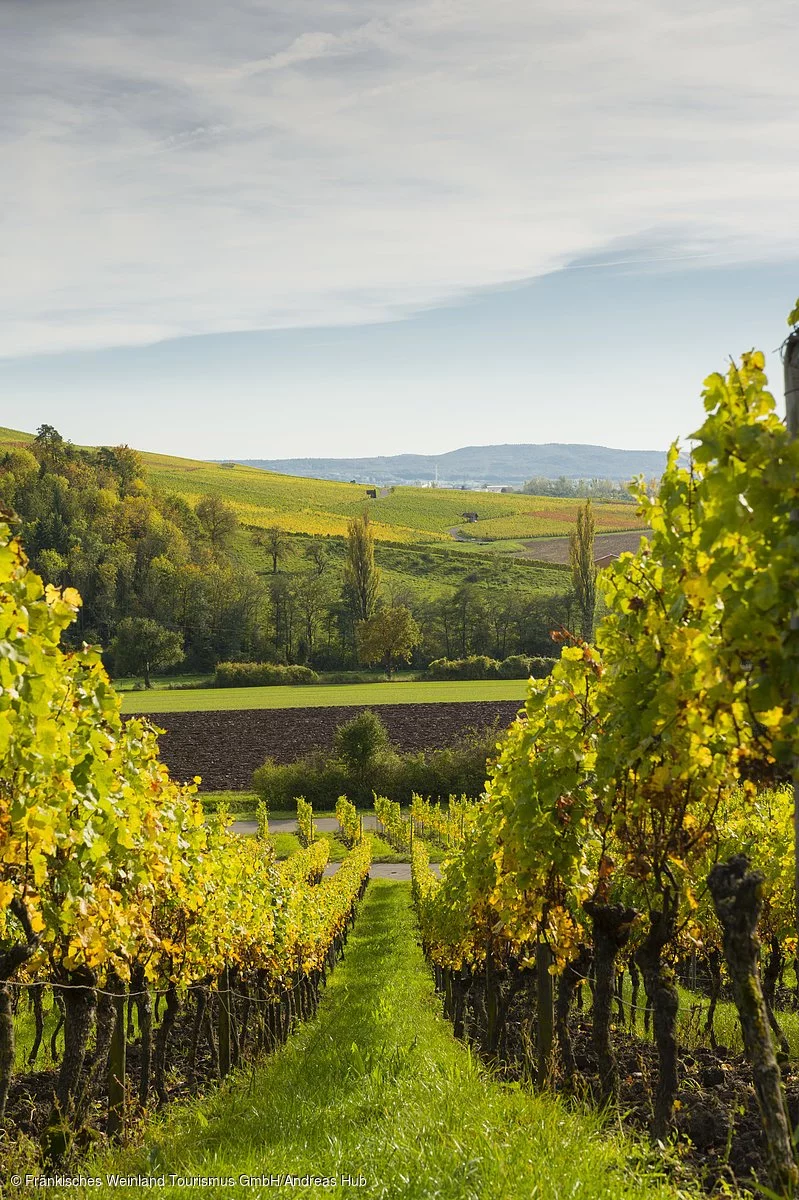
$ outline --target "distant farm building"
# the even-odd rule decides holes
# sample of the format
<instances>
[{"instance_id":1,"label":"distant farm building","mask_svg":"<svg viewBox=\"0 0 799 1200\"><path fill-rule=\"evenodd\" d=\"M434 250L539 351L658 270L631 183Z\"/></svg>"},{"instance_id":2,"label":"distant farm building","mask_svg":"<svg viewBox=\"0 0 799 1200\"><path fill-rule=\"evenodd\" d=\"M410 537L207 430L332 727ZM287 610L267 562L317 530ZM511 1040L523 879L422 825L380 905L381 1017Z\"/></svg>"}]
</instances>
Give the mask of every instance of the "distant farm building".
<instances>
[{"instance_id":1,"label":"distant farm building","mask_svg":"<svg viewBox=\"0 0 799 1200\"><path fill-rule=\"evenodd\" d=\"M462 515L465 520L469 523L475 523L478 519L478 514L475 512L464 512Z\"/></svg>"}]
</instances>

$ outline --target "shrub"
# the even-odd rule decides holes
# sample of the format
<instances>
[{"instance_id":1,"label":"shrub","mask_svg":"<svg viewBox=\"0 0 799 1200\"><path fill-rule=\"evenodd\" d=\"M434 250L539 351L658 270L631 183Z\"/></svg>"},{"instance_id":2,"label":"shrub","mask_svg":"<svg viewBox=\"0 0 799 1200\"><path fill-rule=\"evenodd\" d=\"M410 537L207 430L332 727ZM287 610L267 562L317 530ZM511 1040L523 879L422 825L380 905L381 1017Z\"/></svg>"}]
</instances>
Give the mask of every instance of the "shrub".
<instances>
[{"instance_id":1,"label":"shrub","mask_svg":"<svg viewBox=\"0 0 799 1200\"><path fill-rule=\"evenodd\" d=\"M390 748L390 742L386 726L377 714L367 708L348 721L338 726L334 736L334 753L354 774L361 774L367 771L370 765L384 752Z\"/></svg>"},{"instance_id":2,"label":"shrub","mask_svg":"<svg viewBox=\"0 0 799 1200\"><path fill-rule=\"evenodd\" d=\"M499 665L499 674L502 679L510 679L542 678L549 675L556 660L553 658L533 657L522 655L514 655L503 660Z\"/></svg>"},{"instance_id":3,"label":"shrub","mask_svg":"<svg viewBox=\"0 0 799 1200\"><path fill-rule=\"evenodd\" d=\"M270 811L296 810L296 797L303 796L318 811L331 807L336 797L347 791L348 779L342 765L332 762L324 751L316 751L292 763L280 765L270 758L253 773L253 789L269 806Z\"/></svg>"},{"instance_id":4,"label":"shrub","mask_svg":"<svg viewBox=\"0 0 799 1200\"><path fill-rule=\"evenodd\" d=\"M430 663L427 672L428 678L436 680L481 680L499 677L499 664L497 660L481 655L456 660L438 659Z\"/></svg>"},{"instance_id":5,"label":"shrub","mask_svg":"<svg viewBox=\"0 0 799 1200\"><path fill-rule=\"evenodd\" d=\"M439 659L431 662L427 671L427 678L437 680L480 680L501 678L506 679L525 679L531 677L540 678L549 674L556 659L531 657L523 655L514 655L500 661L484 656L473 656L459 660Z\"/></svg>"},{"instance_id":6,"label":"shrub","mask_svg":"<svg viewBox=\"0 0 799 1200\"><path fill-rule=\"evenodd\" d=\"M286 666L272 663L238 663L226 662L217 664L214 682L215 687L237 687L319 683L319 677L316 672L305 666L293 665Z\"/></svg>"},{"instance_id":7,"label":"shrub","mask_svg":"<svg viewBox=\"0 0 799 1200\"><path fill-rule=\"evenodd\" d=\"M491 727L466 731L449 746L434 750L399 753L387 742L370 743L370 752L359 759L365 741L359 741L349 729L357 720L341 727L341 741L349 744L351 755L348 760L318 750L291 764L281 766L270 759L253 774L253 788L273 810L294 809L297 797L304 797L318 811L333 807L337 797L344 794L359 807L371 807L373 792L405 805L409 804L414 793L445 801L452 794L476 797L483 792L487 775L487 761L495 756L497 743L503 732L498 720ZM362 721L355 730L362 734L372 725Z\"/></svg>"}]
</instances>

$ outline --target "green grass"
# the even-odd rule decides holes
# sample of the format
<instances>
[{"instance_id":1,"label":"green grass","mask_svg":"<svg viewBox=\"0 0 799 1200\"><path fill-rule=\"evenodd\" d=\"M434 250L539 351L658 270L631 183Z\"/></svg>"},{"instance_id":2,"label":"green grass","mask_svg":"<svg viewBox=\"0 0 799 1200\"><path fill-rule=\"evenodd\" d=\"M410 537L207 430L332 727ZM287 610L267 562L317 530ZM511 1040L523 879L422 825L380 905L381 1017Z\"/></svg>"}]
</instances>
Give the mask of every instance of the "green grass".
<instances>
[{"instance_id":1,"label":"green grass","mask_svg":"<svg viewBox=\"0 0 799 1200\"><path fill-rule=\"evenodd\" d=\"M394 850L389 843L377 834L372 833L372 858L374 862L397 863L411 863L411 855L407 852ZM432 845L428 849L430 863L440 863L445 853Z\"/></svg>"},{"instance_id":2,"label":"green grass","mask_svg":"<svg viewBox=\"0 0 799 1200\"><path fill-rule=\"evenodd\" d=\"M199 798L206 813L215 813L220 807L227 807L231 813L238 817L245 816L255 817L260 798L256 793L249 791L210 791L199 794ZM295 817L297 813L287 813L286 817Z\"/></svg>"},{"instance_id":3,"label":"green grass","mask_svg":"<svg viewBox=\"0 0 799 1200\"><path fill-rule=\"evenodd\" d=\"M214 675L207 674L193 674L153 677L155 686L162 690L176 690L208 686L212 684ZM113 678L114 689L118 692L126 692L144 689L142 677L129 676Z\"/></svg>"},{"instance_id":4,"label":"green grass","mask_svg":"<svg viewBox=\"0 0 799 1200\"><path fill-rule=\"evenodd\" d=\"M678 985L679 1003L677 1022L677 1038L680 1049L689 1050L710 1045L705 1026L709 1003L708 996ZM717 1004L714 1020L714 1027L717 1045L726 1047L732 1054L743 1054L744 1050L740 1022L735 1004L729 1000L720 1000ZM799 1012L779 1009L775 1015L788 1040L792 1059L799 1059ZM639 992L635 1029L637 1036L653 1040L651 1021L648 1033L644 1031L644 1008L646 999L642 983ZM632 988L628 972L624 976L625 1029L629 1029ZM589 989L584 987L585 1014L592 1010ZM617 1004L613 1002L614 1023L619 1028Z\"/></svg>"},{"instance_id":5,"label":"green grass","mask_svg":"<svg viewBox=\"0 0 799 1200\"><path fill-rule=\"evenodd\" d=\"M301 849L301 844L296 834L279 832L269 835L269 839L275 850L276 855L278 859L286 859Z\"/></svg>"},{"instance_id":6,"label":"green grass","mask_svg":"<svg viewBox=\"0 0 799 1200\"><path fill-rule=\"evenodd\" d=\"M165 1198L206 1196L216 1198L303 1195L419 1200L567 1200L684 1200L693 1193L668 1185L655 1154L592 1117L572 1113L560 1101L496 1082L452 1035L433 992L431 976L419 950L407 884L372 881L343 961L333 974L316 1019L298 1030L286 1047L261 1066L236 1077L217 1094L167 1110L162 1120L150 1124L141 1149L106 1155L84 1167L84 1174L103 1175L111 1169L129 1174L231 1177L235 1182L191 1188L168 1184L157 1193ZM238 1178L272 1173L317 1174L339 1180L333 1187L247 1187ZM69 1188L69 1196L141 1196L140 1187ZM343 1174L365 1179L357 1189L341 1181Z\"/></svg>"},{"instance_id":7,"label":"green grass","mask_svg":"<svg viewBox=\"0 0 799 1200\"><path fill-rule=\"evenodd\" d=\"M15 1073L31 1070L46 1070L55 1066L50 1051L51 1038L58 1022L58 1015L52 990L49 986L44 992L43 1001L44 1031L43 1039L33 1068L28 1067L28 1058L35 1039L35 1022L33 1013L29 1006L28 989L24 989L14 1018L15 1050ZM63 1047L63 1027L59 1036L58 1051Z\"/></svg>"},{"instance_id":8,"label":"green grass","mask_svg":"<svg viewBox=\"0 0 799 1200\"><path fill-rule=\"evenodd\" d=\"M127 713L145 713L350 706L392 704L416 704L446 702L492 700L524 701L528 684L523 680L487 680L489 681L398 682L352 685L306 685L236 688L218 688L192 691L165 690L125 693L122 699L122 712Z\"/></svg>"},{"instance_id":9,"label":"green grass","mask_svg":"<svg viewBox=\"0 0 799 1200\"><path fill-rule=\"evenodd\" d=\"M680 1005L678 1019L678 1037L680 1044L688 1048L710 1045L704 1031L709 1002L708 997L679 987ZM717 1005L714 1020L715 1037L718 1045L725 1046L734 1054L742 1054L744 1050L740 1023L736 1007L732 1001L720 1001ZM778 1010L776 1014L778 1021L788 1040L792 1059L799 1057L799 1012ZM643 1027L643 1018L639 1013L639 1033Z\"/></svg>"},{"instance_id":10,"label":"green grass","mask_svg":"<svg viewBox=\"0 0 799 1200\"><path fill-rule=\"evenodd\" d=\"M409 588L416 594L431 599L442 596L467 581L474 582L498 594L511 588L523 594L562 593L569 587L569 567L556 563L530 562L527 544L521 541L483 544L451 540L445 541L399 544L377 541L375 556L385 589ZM272 563L266 551L253 543L251 533L242 527L235 534L229 547L235 561L267 578L272 574ZM280 573L291 576L309 569L308 551L312 538L304 534L292 534L289 539L290 553L280 566ZM346 537L331 536L324 539L329 577L340 578L346 556ZM512 548L523 557L515 558L507 552Z\"/></svg>"}]
</instances>

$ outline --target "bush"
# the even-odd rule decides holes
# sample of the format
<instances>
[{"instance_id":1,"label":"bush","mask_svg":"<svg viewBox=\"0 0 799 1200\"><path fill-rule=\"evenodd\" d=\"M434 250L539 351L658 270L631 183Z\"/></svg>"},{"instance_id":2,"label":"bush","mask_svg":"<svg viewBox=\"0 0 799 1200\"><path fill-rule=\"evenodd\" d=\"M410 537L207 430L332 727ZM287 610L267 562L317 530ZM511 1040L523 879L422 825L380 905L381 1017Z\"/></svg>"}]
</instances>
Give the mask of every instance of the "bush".
<instances>
[{"instance_id":1,"label":"bush","mask_svg":"<svg viewBox=\"0 0 799 1200\"><path fill-rule=\"evenodd\" d=\"M346 767L356 775L364 775L381 754L390 749L390 742L386 726L378 715L367 708L345 723L338 726L334 736L334 755L344 763Z\"/></svg>"},{"instance_id":2,"label":"bush","mask_svg":"<svg viewBox=\"0 0 799 1200\"><path fill-rule=\"evenodd\" d=\"M479 680L495 678L499 677L499 662L486 656L479 655L457 660L437 659L430 663L427 672L428 678L436 680Z\"/></svg>"},{"instance_id":3,"label":"bush","mask_svg":"<svg viewBox=\"0 0 799 1200\"><path fill-rule=\"evenodd\" d=\"M303 796L318 812L333 807L336 796L347 792L349 780L343 767L333 762L324 751L316 751L292 763L279 764L269 757L253 774L253 789L267 804L271 811L296 810L296 797Z\"/></svg>"},{"instance_id":4,"label":"bush","mask_svg":"<svg viewBox=\"0 0 799 1200\"><path fill-rule=\"evenodd\" d=\"M214 682L215 687L237 687L319 683L319 677L316 672L305 666L293 665L286 666L272 663L238 663L226 662L217 664Z\"/></svg>"},{"instance_id":5,"label":"bush","mask_svg":"<svg viewBox=\"0 0 799 1200\"><path fill-rule=\"evenodd\" d=\"M291 764L281 766L270 759L253 774L253 788L267 803L271 810L292 810L300 796L311 802L317 811L333 808L338 797L344 794L359 807L371 807L373 791L405 805L410 804L413 793L445 801L452 794L476 797L483 792L487 775L487 761L496 755L496 744L504 732L498 721L488 728L466 731L451 745L437 750L400 753L379 735L386 731L375 715L379 729L362 714L337 730L337 751L332 754L316 751Z\"/></svg>"},{"instance_id":6,"label":"bush","mask_svg":"<svg viewBox=\"0 0 799 1200\"><path fill-rule=\"evenodd\" d=\"M530 677L537 678L543 678L550 674L556 658L532 657L521 655L514 655L503 660L499 665L499 676L504 679L526 679Z\"/></svg>"},{"instance_id":7,"label":"bush","mask_svg":"<svg viewBox=\"0 0 799 1200\"><path fill-rule=\"evenodd\" d=\"M390 790L384 793L404 805L410 804L414 793L443 801L447 800L450 794L465 795L474 799L482 794L486 783L488 762L497 755L496 745L505 732L498 719L490 727L465 731L451 745L428 751L420 751L401 755L390 782Z\"/></svg>"},{"instance_id":8,"label":"bush","mask_svg":"<svg viewBox=\"0 0 799 1200\"><path fill-rule=\"evenodd\" d=\"M556 659L531 657L523 655L514 655L500 661L484 656L473 656L459 660L440 659L432 661L427 670L427 678L442 681L451 680L522 679L531 677L541 678L549 674Z\"/></svg>"}]
</instances>

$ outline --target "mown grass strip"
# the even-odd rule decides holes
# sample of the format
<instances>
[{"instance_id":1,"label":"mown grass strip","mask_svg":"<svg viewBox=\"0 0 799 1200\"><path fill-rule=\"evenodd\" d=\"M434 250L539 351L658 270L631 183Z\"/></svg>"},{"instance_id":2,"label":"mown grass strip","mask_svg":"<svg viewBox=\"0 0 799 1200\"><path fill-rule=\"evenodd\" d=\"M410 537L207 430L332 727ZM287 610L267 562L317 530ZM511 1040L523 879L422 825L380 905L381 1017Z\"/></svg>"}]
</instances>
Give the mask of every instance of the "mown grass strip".
<instances>
[{"instance_id":1,"label":"mown grass strip","mask_svg":"<svg viewBox=\"0 0 799 1200\"><path fill-rule=\"evenodd\" d=\"M692 1194L669 1185L649 1151L591 1117L569 1112L559 1101L495 1082L452 1035L433 992L430 974L418 947L408 884L372 881L344 960L332 977L316 1020L298 1031L284 1049L247 1077L238 1076L218 1094L168 1111L161 1124L152 1127L143 1148L93 1163L92 1173L103 1176L110 1170L168 1177L161 1197L197 1196L198 1188L168 1184L169 1174L230 1178L237 1182L204 1186L202 1195L222 1198L295 1195L462 1200L577 1197L581 1200L670 1200ZM248 1186L240 1177L310 1174L338 1180L332 1187ZM90 1189L93 1196L139 1195L143 1189L139 1186ZM341 1176L366 1180L356 1187ZM70 1189L70 1195L88 1195L90 1190Z\"/></svg>"},{"instance_id":2,"label":"mown grass strip","mask_svg":"<svg viewBox=\"0 0 799 1200\"><path fill-rule=\"evenodd\" d=\"M526 695L527 685L526 680L506 680L469 681L458 680L442 682L410 682L398 681L364 684L272 686L268 687L216 688L192 690L157 690L125 693L122 698L122 712L127 713L159 713L193 711L236 711L256 709L274 709L395 704L412 704L479 701L517 701L521 705Z\"/></svg>"}]
</instances>

